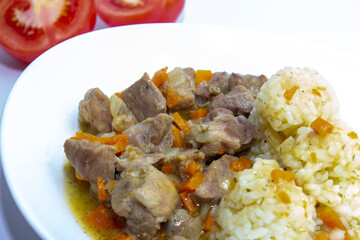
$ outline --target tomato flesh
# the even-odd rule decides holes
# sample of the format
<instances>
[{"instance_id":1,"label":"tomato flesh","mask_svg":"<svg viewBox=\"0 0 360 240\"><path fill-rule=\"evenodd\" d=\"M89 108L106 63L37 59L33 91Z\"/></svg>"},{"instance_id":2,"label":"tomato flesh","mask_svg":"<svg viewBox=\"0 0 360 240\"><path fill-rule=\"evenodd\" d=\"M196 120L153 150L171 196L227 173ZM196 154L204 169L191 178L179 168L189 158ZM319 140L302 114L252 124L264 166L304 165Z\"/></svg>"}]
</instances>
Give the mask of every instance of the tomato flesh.
<instances>
[{"instance_id":1,"label":"tomato flesh","mask_svg":"<svg viewBox=\"0 0 360 240\"><path fill-rule=\"evenodd\" d=\"M172 22L176 20L181 12L184 6L184 0L95 0L96 6L97 11L100 17L104 22L110 26L119 26L124 25L145 23L166 22Z\"/></svg>"},{"instance_id":2,"label":"tomato flesh","mask_svg":"<svg viewBox=\"0 0 360 240\"><path fill-rule=\"evenodd\" d=\"M0 1L0 44L5 51L19 60L29 63L46 50L60 42L77 35L83 33L90 31L94 28L96 19L94 0L11 0L9 1Z\"/></svg>"}]
</instances>

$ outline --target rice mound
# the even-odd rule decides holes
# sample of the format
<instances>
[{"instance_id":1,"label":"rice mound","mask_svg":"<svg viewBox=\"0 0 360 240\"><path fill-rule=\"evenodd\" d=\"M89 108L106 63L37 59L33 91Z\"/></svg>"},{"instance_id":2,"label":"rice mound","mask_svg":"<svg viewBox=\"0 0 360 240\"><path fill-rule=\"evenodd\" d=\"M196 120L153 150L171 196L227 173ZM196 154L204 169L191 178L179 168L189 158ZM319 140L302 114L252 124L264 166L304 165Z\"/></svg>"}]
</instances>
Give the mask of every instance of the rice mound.
<instances>
[{"instance_id":1,"label":"rice mound","mask_svg":"<svg viewBox=\"0 0 360 240\"><path fill-rule=\"evenodd\" d=\"M259 126L263 125L267 128L266 124L269 124L273 130L281 132L287 136L291 135L299 127L304 126L308 126L319 116L326 120L330 120L338 118L338 103L335 95L332 89L321 75L317 71L306 68L296 68L286 67L275 74L263 85L254 104L254 111L251 118L261 122L258 123ZM298 87L289 101L284 95L285 93L294 87ZM265 119L256 118L260 116Z\"/></svg>"},{"instance_id":2,"label":"rice mound","mask_svg":"<svg viewBox=\"0 0 360 240\"><path fill-rule=\"evenodd\" d=\"M315 197L318 202L331 208L340 218L343 223L347 228L348 234L356 239L360 239L360 142L356 134L347 126L343 123L339 122L333 122L334 128L332 132L323 137L316 135L311 127L303 127L299 128L295 137L290 137L281 144L278 149L282 156L283 165L288 169L296 172L296 180L303 188L305 193Z\"/></svg>"},{"instance_id":3,"label":"rice mound","mask_svg":"<svg viewBox=\"0 0 360 240\"><path fill-rule=\"evenodd\" d=\"M237 181L234 188L227 193L223 198L220 204L217 222L220 226L220 230L216 235L217 239L238 240L267 239L295 239L293 240L309 239L310 235L315 229L315 200L310 196L305 195L300 187L296 186L294 181L288 182L284 182L276 184L271 177L272 170L281 168L275 160L266 160L258 158L253 166L253 168L236 173L235 177ZM282 192L287 194L290 197L291 203L284 203L279 196Z\"/></svg>"}]
</instances>

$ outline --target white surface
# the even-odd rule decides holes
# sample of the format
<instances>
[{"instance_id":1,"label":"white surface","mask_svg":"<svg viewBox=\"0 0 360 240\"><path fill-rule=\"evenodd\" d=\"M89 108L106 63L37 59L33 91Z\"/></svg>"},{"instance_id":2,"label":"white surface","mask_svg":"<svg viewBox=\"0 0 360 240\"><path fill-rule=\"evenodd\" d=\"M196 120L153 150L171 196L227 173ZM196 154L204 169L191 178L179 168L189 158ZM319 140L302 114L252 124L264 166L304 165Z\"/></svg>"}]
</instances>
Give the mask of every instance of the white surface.
<instances>
[{"instance_id":1,"label":"white surface","mask_svg":"<svg viewBox=\"0 0 360 240\"><path fill-rule=\"evenodd\" d=\"M232 0L189 0L186 4L183 22L188 23L206 23L233 26L272 33L304 40L332 48L339 51L360 56L360 16L358 12L360 8L360 1L321 0L313 1L308 0L296 1L284 1ZM0 239L38 239L37 235L33 232L17 209L10 195L3 177L1 177L0 218ZM0 113L12 86L25 67L25 65L13 59L0 50ZM343 87L342 76L338 76L334 81L337 93L339 88L346 92ZM359 78L356 73L352 76L348 76L345 80L358 82ZM210 33L209 38L226 38L229 36L216 36L216 33ZM308 65L310 61L318 56L310 53ZM97 28L104 28L104 23L98 22ZM349 60L345 57L337 60L341 62ZM324 64L330 63L333 59L327 59ZM196 39L197 34L187 37ZM188 54L189 59L197 52ZM358 59L352 64L359 64ZM330 66L335 69L339 66ZM139 69L140 72L147 69ZM354 97L348 94L348 98ZM35 89L32 85L30 90Z\"/></svg>"}]
</instances>

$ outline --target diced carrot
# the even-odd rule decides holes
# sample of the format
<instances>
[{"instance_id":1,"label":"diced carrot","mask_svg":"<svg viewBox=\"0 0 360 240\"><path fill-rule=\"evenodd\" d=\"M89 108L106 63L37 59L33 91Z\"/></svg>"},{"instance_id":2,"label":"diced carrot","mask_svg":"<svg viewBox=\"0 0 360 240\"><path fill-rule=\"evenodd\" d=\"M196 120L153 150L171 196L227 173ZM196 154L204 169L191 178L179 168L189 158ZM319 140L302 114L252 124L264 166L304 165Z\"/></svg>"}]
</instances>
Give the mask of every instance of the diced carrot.
<instances>
[{"instance_id":1,"label":"diced carrot","mask_svg":"<svg viewBox=\"0 0 360 240\"><path fill-rule=\"evenodd\" d=\"M124 151L127 145L129 145L129 143L127 139L129 136L129 134L125 134L121 135L122 134L111 136L113 137L98 137L94 135L86 133L78 132L77 131L75 137L71 137L70 139L77 140L86 139L90 141L96 141L102 143L100 144L113 145L116 147L116 153Z\"/></svg>"},{"instance_id":2,"label":"diced carrot","mask_svg":"<svg viewBox=\"0 0 360 240\"><path fill-rule=\"evenodd\" d=\"M202 169L202 166L198 163L194 161L190 161L183 170L183 172L189 175L190 176L194 175L196 172Z\"/></svg>"},{"instance_id":3,"label":"diced carrot","mask_svg":"<svg viewBox=\"0 0 360 240\"><path fill-rule=\"evenodd\" d=\"M116 226L116 221L115 216L111 213L112 212L103 205L100 205L99 207L94 210L90 211L86 216L85 219L92 225L102 232L104 232L108 229Z\"/></svg>"},{"instance_id":4,"label":"diced carrot","mask_svg":"<svg viewBox=\"0 0 360 240\"><path fill-rule=\"evenodd\" d=\"M179 98L175 93L170 87L168 87L166 95L166 104L169 109L170 107L170 109L175 107L180 103L180 99Z\"/></svg>"},{"instance_id":5,"label":"diced carrot","mask_svg":"<svg viewBox=\"0 0 360 240\"><path fill-rule=\"evenodd\" d=\"M333 128L333 125L326 121L320 117L317 118L317 119L312 122L310 126L318 135L323 136L327 135L327 134L332 132Z\"/></svg>"},{"instance_id":6,"label":"diced carrot","mask_svg":"<svg viewBox=\"0 0 360 240\"><path fill-rule=\"evenodd\" d=\"M214 221L213 216L212 214L208 213L205 218L204 223L203 230L204 232L208 232L211 231L214 225Z\"/></svg>"},{"instance_id":7,"label":"diced carrot","mask_svg":"<svg viewBox=\"0 0 360 240\"><path fill-rule=\"evenodd\" d=\"M233 178L230 180L229 187L228 191L230 192L235 188L237 180L235 179L237 178Z\"/></svg>"},{"instance_id":8,"label":"diced carrot","mask_svg":"<svg viewBox=\"0 0 360 240\"><path fill-rule=\"evenodd\" d=\"M239 157L239 158L238 160L243 164L244 168L244 169L248 169L251 168L251 167L253 163L251 160L244 157Z\"/></svg>"},{"instance_id":9,"label":"diced carrot","mask_svg":"<svg viewBox=\"0 0 360 240\"><path fill-rule=\"evenodd\" d=\"M356 134L353 130L352 132L348 133L348 136L353 139L358 139L358 137L357 132Z\"/></svg>"},{"instance_id":10,"label":"diced carrot","mask_svg":"<svg viewBox=\"0 0 360 240\"><path fill-rule=\"evenodd\" d=\"M323 222L325 224L329 227L333 229L333 228L337 228L343 230L345 230L345 228L341 221L340 220L336 215L334 211L333 211L328 207L324 206L326 207L318 207L316 210L318 216Z\"/></svg>"},{"instance_id":11,"label":"diced carrot","mask_svg":"<svg viewBox=\"0 0 360 240\"><path fill-rule=\"evenodd\" d=\"M179 187L180 191L192 192L195 191L198 186L202 183L204 176L204 174L200 171L198 171L193 174L193 175L188 177L186 181Z\"/></svg>"},{"instance_id":12,"label":"diced carrot","mask_svg":"<svg viewBox=\"0 0 360 240\"><path fill-rule=\"evenodd\" d=\"M321 93L316 89L312 89L312 92L313 94L318 96L321 97Z\"/></svg>"},{"instance_id":13,"label":"diced carrot","mask_svg":"<svg viewBox=\"0 0 360 240\"><path fill-rule=\"evenodd\" d=\"M285 91L284 96L287 100L291 100L293 96L299 87L295 85L296 86L294 86L291 88Z\"/></svg>"},{"instance_id":14,"label":"diced carrot","mask_svg":"<svg viewBox=\"0 0 360 240\"><path fill-rule=\"evenodd\" d=\"M181 116L178 112L176 112L171 115L174 119L174 121L177 127L185 133L189 132L191 130L187 123L186 122Z\"/></svg>"},{"instance_id":15,"label":"diced carrot","mask_svg":"<svg viewBox=\"0 0 360 240\"><path fill-rule=\"evenodd\" d=\"M191 213L195 213L197 211L197 207L194 204L193 200L192 200L190 195L186 192L181 192L180 194L180 198L182 202L184 208Z\"/></svg>"},{"instance_id":16,"label":"diced carrot","mask_svg":"<svg viewBox=\"0 0 360 240\"><path fill-rule=\"evenodd\" d=\"M237 160L233 160L230 164L229 169L231 170L229 171L237 172L242 171L244 170L244 166L243 166L242 162L241 162Z\"/></svg>"},{"instance_id":17,"label":"diced carrot","mask_svg":"<svg viewBox=\"0 0 360 240\"><path fill-rule=\"evenodd\" d=\"M295 173L290 171L287 171L278 169L274 169L273 171L272 169L271 176L272 178L276 184L282 181L290 182L295 179Z\"/></svg>"},{"instance_id":18,"label":"diced carrot","mask_svg":"<svg viewBox=\"0 0 360 240\"><path fill-rule=\"evenodd\" d=\"M77 179L83 181L87 181L78 173L77 172L76 177Z\"/></svg>"},{"instance_id":19,"label":"diced carrot","mask_svg":"<svg viewBox=\"0 0 360 240\"><path fill-rule=\"evenodd\" d=\"M172 125L171 131L174 136L173 147L177 147L180 148L184 147L184 142L183 137L181 132L177 127L173 126Z\"/></svg>"},{"instance_id":20,"label":"diced carrot","mask_svg":"<svg viewBox=\"0 0 360 240\"><path fill-rule=\"evenodd\" d=\"M176 189L179 189L180 185L176 180L171 180L174 185Z\"/></svg>"},{"instance_id":21,"label":"diced carrot","mask_svg":"<svg viewBox=\"0 0 360 240\"><path fill-rule=\"evenodd\" d=\"M116 92L114 95L121 99L122 99L121 94L121 92Z\"/></svg>"},{"instance_id":22,"label":"diced carrot","mask_svg":"<svg viewBox=\"0 0 360 240\"><path fill-rule=\"evenodd\" d=\"M284 203L286 204L290 204L291 202L291 200L289 196L286 192L282 191L281 190L278 194L279 199Z\"/></svg>"},{"instance_id":23,"label":"diced carrot","mask_svg":"<svg viewBox=\"0 0 360 240\"><path fill-rule=\"evenodd\" d=\"M330 240L330 238L328 234L324 232L321 232L317 234L316 233L315 240Z\"/></svg>"},{"instance_id":24,"label":"diced carrot","mask_svg":"<svg viewBox=\"0 0 360 240\"><path fill-rule=\"evenodd\" d=\"M154 84L154 85L158 87L158 88L168 80L168 76L166 72L167 72L168 67L164 67L166 68L161 69L156 72L155 73L152 79L151 80Z\"/></svg>"},{"instance_id":25,"label":"diced carrot","mask_svg":"<svg viewBox=\"0 0 360 240\"><path fill-rule=\"evenodd\" d=\"M104 179L100 177L97 178L97 183L98 197L99 201L106 201L106 194L107 196L106 192Z\"/></svg>"},{"instance_id":26,"label":"diced carrot","mask_svg":"<svg viewBox=\"0 0 360 240\"><path fill-rule=\"evenodd\" d=\"M174 173L174 170L172 165L167 163L163 163L165 164L162 164L161 169L162 172L166 174L170 174Z\"/></svg>"},{"instance_id":27,"label":"diced carrot","mask_svg":"<svg viewBox=\"0 0 360 240\"><path fill-rule=\"evenodd\" d=\"M117 232L118 233L113 234L109 240L133 240L133 237L126 234Z\"/></svg>"},{"instance_id":28,"label":"diced carrot","mask_svg":"<svg viewBox=\"0 0 360 240\"><path fill-rule=\"evenodd\" d=\"M226 147L222 146L221 147L217 152L217 154L221 155L225 153L225 148Z\"/></svg>"},{"instance_id":29,"label":"diced carrot","mask_svg":"<svg viewBox=\"0 0 360 240\"><path fill-rule=\"evenodd\" d=\"M195 73L195 81L197 86L199 86L201 82L205 81L209 82L207 81L211 80L212 76L212 72L209 70L197 70Z\"/></svg>"},{"instance_id":30,"label":"diced carrot","mask_svg":"<svg viewBox=\"0 0 360 240\"><path fill-rule=\"evenodd\" d=\"M209 112L203 109L200 108L198 109L191 114L190 117L192 119L197 119L206 117L208 113Z\"/></svg>"}]
</instances>

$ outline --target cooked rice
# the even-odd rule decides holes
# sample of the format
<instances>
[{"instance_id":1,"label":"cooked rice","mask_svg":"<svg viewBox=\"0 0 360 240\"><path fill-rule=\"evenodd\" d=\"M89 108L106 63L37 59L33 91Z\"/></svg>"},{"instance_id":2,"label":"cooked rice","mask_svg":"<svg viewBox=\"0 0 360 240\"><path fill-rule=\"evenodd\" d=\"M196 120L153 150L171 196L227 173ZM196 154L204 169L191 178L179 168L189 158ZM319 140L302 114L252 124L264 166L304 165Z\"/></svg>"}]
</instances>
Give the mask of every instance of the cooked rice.
<instances>
[{"instance_id":1,"label":"cooked rice","mask_svg":"<svg viewBox=\"0 0 360 240\"><path fill-rule=\"evenodd\" d=\"M278 163L274 160L265 160L258 158L255 163L252 169L245 170L236 174L237 183L233 189L224 196L220 204L218 219L221 230L217 235L217 239L238 240L265 239L295 239L300 240L309 238L311 232L315 231L315 203L314 198L306 196L302 191L301 187L297 187L294 181L275 184L271 177L271 171L274 169L280 169ZM291 199L291 203L284 203L279 196L279 192L286 192Z\"/></svg>"},{"instance_id":2,"label":"cooked rice","mask_svg":"<svg viewBox=\"0 0 360 240\"><path fill-rule=\"evenodd\" d=\"M319 73L308 68L293 68L287 67L275 74L262 87L249 118L258 128L262 134L262 139L251 146L247 156L253 160L258 157L272 159L276 159L279 165L296 173L296 181L301 187L290 186L287 191L292 200L300 196L307 200L307 216L315 217L316 229L313 219L297 217L293 219L282 215L275 215L282 207L282 203L274 200L274 195L258 195L252 204L248 204L248 194L245 189L261 192L261 188L268 184L267 190L275 186L269 181L269 173L272 168L278 168L274 161L258 160L253 169L237 174L238 182L235 188L223 198L218 222L221 227L221 231L218 235L220 239L271 239L304 239L308 239L309 236L314 237L314 232L323 231L328 232L331 240L343 240L346 232L339 229L331 229L322 223L309 208L312 203L310 199L315 198L319 204L325 205L331 208L342 222L348 235L353 239L360 239L360 142L356 133L338 119L338 104L333 91ZM333 131L324 137L317 135L309 125L319 116L334 125ZM291 99L286 99L285 92L297 85L297 89ZM268 224L265 220L272 214L278 217ZM298 228L292 229L293 224L302 225L304 230L301 234ZM300 202L292 201L290 205L301 206ZM289 225L288 232L281 231ZM273 205L267 203L267 198L272 201Z\"/></svg>"}]
</instances>

